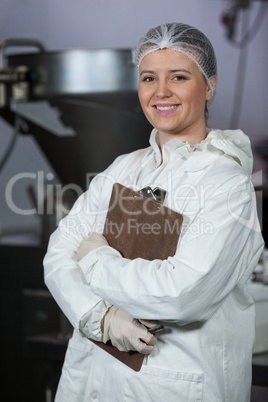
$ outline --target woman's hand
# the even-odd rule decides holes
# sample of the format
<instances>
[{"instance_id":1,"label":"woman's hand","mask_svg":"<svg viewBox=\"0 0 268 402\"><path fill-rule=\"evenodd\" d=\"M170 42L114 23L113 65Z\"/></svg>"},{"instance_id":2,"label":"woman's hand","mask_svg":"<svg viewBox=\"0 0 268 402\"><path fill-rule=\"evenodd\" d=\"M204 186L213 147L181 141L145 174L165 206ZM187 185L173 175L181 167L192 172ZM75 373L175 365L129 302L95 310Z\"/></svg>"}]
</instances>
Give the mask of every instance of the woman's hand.
<instances>
[{"instance_id":1,"label":"woman's hand","mask_svg":"<svg viewBox=\"0 0 268 402\"><path fill-rule=\"evenodd\" d=\"M143 354L150 354L153 350L154 345L157 343L157 338L148 331L141 323L126 312L114 306L112 306L103 318L103 326L104 342L110 339L112 343L118 350L127 352L131 350L133 351L137 351ZM150 322L152 326L156 326L157 322Z\"/></svg>"},{"instance_id":2,"label":"woman's hand","mask_svg":"<svg viewBox=\"0 0 268 402\"><path fill-rule=\"evenodd\" d=\"M94 232L92 233L91 233L89 238L82 241L77 251L77 256L79 262L86 254L87 254L97 248L102 246L109 245L107 241L104 236L95 232Z\"/></svg>"}]
</instances>

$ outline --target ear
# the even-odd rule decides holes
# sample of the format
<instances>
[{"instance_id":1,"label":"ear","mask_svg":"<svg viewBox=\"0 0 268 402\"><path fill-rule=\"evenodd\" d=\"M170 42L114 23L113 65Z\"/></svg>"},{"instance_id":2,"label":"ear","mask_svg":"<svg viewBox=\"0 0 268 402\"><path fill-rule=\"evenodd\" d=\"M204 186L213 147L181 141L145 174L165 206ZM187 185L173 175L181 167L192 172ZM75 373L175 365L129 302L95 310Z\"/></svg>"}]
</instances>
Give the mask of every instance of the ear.
<instances>
[{"instance_id":1,"label":"ear","mask_svg":"<svg viewBox=\"0 0 268 402\"><path fill-rule=\"evenodd\" d=\"M217 83L217 76L215 75L209 78L210 86L208 85L206 100L208 101L212 99L213 95L213 94L215 91Z\"/></svg>"}]
</instances>

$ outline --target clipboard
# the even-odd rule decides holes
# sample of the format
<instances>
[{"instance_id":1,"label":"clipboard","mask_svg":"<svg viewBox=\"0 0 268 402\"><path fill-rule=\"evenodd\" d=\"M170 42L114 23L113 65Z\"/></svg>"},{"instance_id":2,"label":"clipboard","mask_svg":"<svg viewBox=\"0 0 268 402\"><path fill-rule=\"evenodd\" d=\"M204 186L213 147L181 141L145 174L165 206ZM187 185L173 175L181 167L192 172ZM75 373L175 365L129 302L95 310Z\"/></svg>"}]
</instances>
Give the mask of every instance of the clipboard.
<instances>
[{"instance_id":1,"label":"clipboard","mask_svg":"<svg viewBox=\"0 0 268 402\"><path fill-rule=\"evenodd\" d=\"M112 191L109 206L105 222L103 234L107 240L110 246L119 251L123 257L129 259L142 258L148 260L152 260L157 259L164 260L175 254L180 234L183 221L183 216L179 213L144 195L120 184L121 183L114 183ZM122 352L112 345L110 341L106 343L100 342L90 339L94 343L131 368L136 371L140 370L145 355L134 351Z\"/></svg>"}]
</instances>

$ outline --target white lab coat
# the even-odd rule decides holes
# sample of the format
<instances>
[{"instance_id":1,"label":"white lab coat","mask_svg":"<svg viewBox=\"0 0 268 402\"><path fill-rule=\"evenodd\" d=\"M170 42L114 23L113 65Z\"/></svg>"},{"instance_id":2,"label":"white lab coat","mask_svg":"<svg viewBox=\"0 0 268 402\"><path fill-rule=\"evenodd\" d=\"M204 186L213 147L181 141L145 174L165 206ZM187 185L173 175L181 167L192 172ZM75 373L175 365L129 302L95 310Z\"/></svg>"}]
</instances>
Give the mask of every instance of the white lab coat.
<instances>
[{"instance_id":1,"label":"white lab coat","mask_svg":"<svg viewBox=\"0 0 268 402\"><path fill-rule=\"evenodd\" d=\"M150 147L120 157L103 173L95 177L86 193L81 196L68 216L62 220L58 228L51 236L45 262L45 282L61 308L76 329L69 343L56 400L62 402L82 402L96 399L102 402L123 401L157 402L162 401L246 402L250 400L252 350L254 341L254 303L247 289L247 283L258 262L263 246L263 242L256 212L255 196L250 179L252 167L252 157L249 139L240 130L232 131L211 130L204 141L195 146L173 139L164 145L161 160L157 131L153 129L150 140ZM159 260L148 261L143 259L127 260L111 247L105 246L90 252L77 264L76 249L89 232L102 232L112 187L114 181L137 190L146 186L159 187L167 191L165 205L183 214L184 224L176 254L163 261ZM141 372L135 372L94 345L86 336L102 341L100 320L112 303L137 318L157 320L164 324L165 330L158 335L158 342L151 354L146 356Z\"/></svg>"}]
</instances>

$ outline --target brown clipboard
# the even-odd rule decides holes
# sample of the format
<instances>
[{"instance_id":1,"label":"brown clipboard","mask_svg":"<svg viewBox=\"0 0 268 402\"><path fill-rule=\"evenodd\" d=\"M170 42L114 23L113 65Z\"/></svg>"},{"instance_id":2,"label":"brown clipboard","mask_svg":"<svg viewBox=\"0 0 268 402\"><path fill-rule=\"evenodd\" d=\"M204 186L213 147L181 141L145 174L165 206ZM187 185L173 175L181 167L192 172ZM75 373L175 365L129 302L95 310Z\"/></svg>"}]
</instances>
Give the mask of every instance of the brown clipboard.
<instances>
[{"instance_id":1,"label":"brown clipboard","mask_svg":"<svg viewBox=\"0 0 268 402\"><path fill-rule=\"evenodd\" d=\"M139 258L150 260L158 259L163 260L175 254L183 221L182 215L158 202L143 195L119 183L115 183L113 187L103 233L110 246L119 251L124 258L132 259ZM134 370L139 372L145 355L134 351L126 352L121 352L108 341L106 344L89 339L110 354Z\"/></svg>"}]
</instances>

